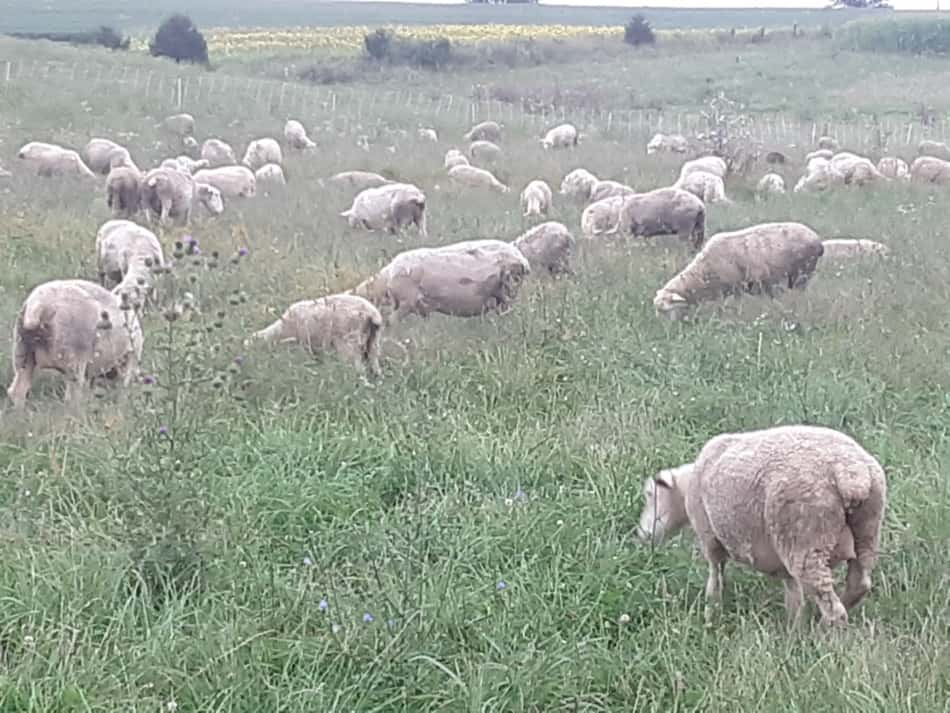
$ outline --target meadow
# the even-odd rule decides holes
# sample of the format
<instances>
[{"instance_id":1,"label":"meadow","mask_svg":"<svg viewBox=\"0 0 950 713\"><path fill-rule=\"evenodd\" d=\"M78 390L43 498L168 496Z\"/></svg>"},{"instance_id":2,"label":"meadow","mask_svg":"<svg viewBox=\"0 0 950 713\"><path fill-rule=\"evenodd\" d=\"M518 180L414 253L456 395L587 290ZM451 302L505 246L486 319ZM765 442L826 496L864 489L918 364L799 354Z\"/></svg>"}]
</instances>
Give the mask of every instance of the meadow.
<instances>
[{"instance_id":1,"label":"meadow","mask_svg":"<svg viewBox=\"0 0 950 713\"><path fill-rule=\"evenodd\" d=\"M141 165L151 165L179 148L154 125L178 108L177 77L188 82L182 105L196 117L199 137L220 136L241 148L253 136L278 135L290 115L304 121L319 149L287 157L287 188L228 206L224 216L160 234L169 255L186 233L198 239L203 254L184 259L170 294L192 293L200 308L170 322L159 312L146 316L145 380L125 394L98 391L79 409L63 409L58 376L38 378L26 413L2 412L0 431L0 711L414 712L785 711L950 711L950 522L950 415L948 194L903 184L755 201L751 190L765 166L727 181L736 205L710 207L708 234L771 220L805 221L825 237L868 237L890 246L888 261L822 266L807 290L773 300L751 297L702 308L690 324L667 324L654 315L652 295L688 258L677 244L580 243L576 278L531 277L511 314L473 319L411 319L388 330L382 379L367 385L346 365L289 348L246 347L243 340L296 300L346 290L402 250L426 244L413 232L397 237L349 230L338 214L350 200L318 182L341 169L370 169L419 184L427 193L431 244L483 237L514 238L527 227L516 204L519 188L537 176L554 186L577 165L644 189L672 183L680 161L644 154L657 115L620 121L621 112L652 104L698 115L709 83L771 114L753 117L755 136L790 155L785 179L793 185L815 129L830 129L856 151L912 157L919 137L941 136L945 108L930 87L943 62L848 53L810 39L785 52L714 47L677 56L671 49L564 64L561 81L546 66L455 77L401 69L332 90L270 79L278 60L237 57L210 73L125 54L0 39L0 72L11 61L11 80L0 79L0 164L15 174L0 181L0 314L10 325L31 287L54 278L95 277L94 235L109 216L100 186L30 176L17 167L16 148L34 138L80 148L94 134L125 142ZM633 540L643 478L690 459L710 436L783 423L816 423L848 431L884 464L891 494L874 590L845 632L786 631L780 584L735 567L728 569L725 618L713 629L701 623L705 567L689 534L656 551ZM507 125L500 174L515 190L506 196L461 193L446 182L441 158L473 121L502 112ZM469 93L475 77L482 85L531 88L550 82L596 93L602 83L635 84L639 99L607 93L599 108L560 101L547 114L528 112L522 102L480 102ZM588 138L574 151L543 153L537 135L563 118L577 122ZM553 215L579 236L580 208L557 200ZM899 129L882 138L872 118L888 111ZM420 124L439 130L436 146L415 139ZM10 353L10 330L2 331L0 352ZM939 118L923 125L918 104ZM834 56L836 72L816 75ZM690 90L670 92L670 76Z\"/></svg>"}]
</instances>

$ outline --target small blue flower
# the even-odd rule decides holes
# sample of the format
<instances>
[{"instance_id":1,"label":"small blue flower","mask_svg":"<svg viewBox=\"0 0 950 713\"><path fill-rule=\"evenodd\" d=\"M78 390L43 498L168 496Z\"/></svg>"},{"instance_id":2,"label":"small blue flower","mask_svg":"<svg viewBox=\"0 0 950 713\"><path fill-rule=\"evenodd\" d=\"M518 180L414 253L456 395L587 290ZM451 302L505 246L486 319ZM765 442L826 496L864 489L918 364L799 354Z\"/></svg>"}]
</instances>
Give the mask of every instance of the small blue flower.
<instances>
[{"instance_id":1,"label":"small blue flower","mask_svg":"<svg viewBox=\"0 0 950 713\"><path fill-rule=\"evenodd\" d=\"M303 559L303 564L308 567L309 567L313 566L313 562L311 558L309 556L305 556Z\"/></svg>"},{"instance_id":2,"label":"small blue flower","mask_svg":"<svg viewBox=\"0 0 950 713\"><path fill-rule=\"evenodd\" d=\"M496 585L496 590L501 591L505 591L508 587L507 583L504 580L500 580Z\"/></svg>"},{"instance_id":3,"label":"small blue flower","mask_svg":"<svg viewBox=\"0 0 950 713\"><path fill-rule=\"evenodd\" d=\"M191 245L195 245L198 243L197 239L196 239L190 235L186 235L183 239L186 244Z\"/></svg>"},{"instance_id":4,"label":"small blue flower","mask_svg":"<svg viewBox=\"0 0 950 713\"><path fill-rule=\"evenodd\" d=\"M328 601L324 598L325 599L321 599L318 605L319 611L323 612L327 611L329 607Z\"/></svg>"},{"instance_id":5,"label":"small blue flower","mask_svg":"<svg viewBox=\"0 0 950 713\"><path fill-rule=\"evenodd\" d=\"M397 625L397 620L392 618L387 621L387 626L390 628L395 628Z\"/></svg>"},{"instance_id":6,"label":"small blue flower","mask_svg":"<svg viewBox=\"0 0 950 713\"><path fill-rule=\"evenodd\" d=\"M368 624L374 622L375 618L374 617L371 613L368 612L363 615L363 622Z\"/></svg>"},{"instance_id":7,"label":"small blue flower","mask_svg":"<svg viewBox=\"0 0 950 713\"><path fill-rule=\"evenodd\" d=\"M245 247L241 247L238 251L238 255L241 257L245 257L249 254L249 250Z\"/></svg>"},{"instance_id":8,"label":"small blue flower","mask_svg":"<svg viewBox=\"0 0 950 713\"><path fill-rule=\"evenodd\" d=\"M244 360L243 356L236 356L233 360L235 364L239 366L243 364Z\"/></svg>"},{"instance_id":9,"label":"small blue flower","mask_svg":"<svg viewBox=\"0 0 950 713\"><path fill-rule=\"evenodd\" d=\"M527 497L525 491L519 486L514 495L514 498L517 500L525 499Z\"/></svg>"}]
</instances>

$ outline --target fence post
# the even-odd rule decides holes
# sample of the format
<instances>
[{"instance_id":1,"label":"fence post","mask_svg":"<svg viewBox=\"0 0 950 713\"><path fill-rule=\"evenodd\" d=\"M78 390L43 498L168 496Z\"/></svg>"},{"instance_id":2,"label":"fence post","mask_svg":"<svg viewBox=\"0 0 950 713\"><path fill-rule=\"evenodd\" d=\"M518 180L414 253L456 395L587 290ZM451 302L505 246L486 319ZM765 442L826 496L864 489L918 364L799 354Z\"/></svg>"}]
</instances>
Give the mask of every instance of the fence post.
<instances>
[{"instance_id":1,"label":"fence post","mask_svg":"<svg viewBox=\"0 0 950 713\"><path fill-rule=\"evenodd\" d=\"M176 105L178 110L181 111L183 108L184 96L183 81L181 76L179 76L176 81Z\"/></svg>"},{"instance_id":2,"label":"fence post","mask_svg":"<svg viewBox=\"0 0 950 713\"><path fill-rule=\"evenodd\" d=\"M12 62L9 60L7 60L5 66L5 70L4 74L6 83L9 83L11 80L12 66Z\"/></svg>"}]
</instances>

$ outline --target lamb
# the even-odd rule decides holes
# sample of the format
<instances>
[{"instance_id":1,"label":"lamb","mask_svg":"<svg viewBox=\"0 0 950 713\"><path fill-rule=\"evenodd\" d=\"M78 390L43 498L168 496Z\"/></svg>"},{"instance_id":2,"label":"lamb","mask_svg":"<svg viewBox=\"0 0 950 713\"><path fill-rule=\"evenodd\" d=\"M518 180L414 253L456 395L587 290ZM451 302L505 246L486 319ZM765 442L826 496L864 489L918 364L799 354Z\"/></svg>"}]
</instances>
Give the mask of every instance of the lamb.
<instances>
[{"instance_id":1,"label":"lamb","mask_svg":"<svg viewBox=\"0 0 950 713\"><path fill-rule=\"evenodd\" d=\"M501 141L502 137L503 126L495 121L484 121L473 126L463 137L468 142L483 140L497 143Z\"/></svg>"},{"instance_id":2,"label":"lamb","mask_svg":"<svg viewBox=\"0 0 950 713\"><path fill-rule=\"evenodd\" d=\"M427 238L426 215L426 196L417 186L403 183L394 183L374 188L366 189L358 194L353 201L351 208L340 214L352 228L362 228L370 231L383 230L393 234L409 225L416 225L421 237Z\"/></svg>"},{"instance_id":3,"label":"lamb","mask_svg":"<svg viewBox=\"0 0 950 713\"><path fill-rule=\"evenodd\" d=\"M163 168L150 170L143 178L141 198L148 219L154 222L157 217L163 225L172 220L184 225L189 222L196 203L204 205L211 215L220 215L224 208L221 193L217 188L185 172Z\"/></svg>"},{"instance_id":4,"label":"lamb","mask_svg":"<svg viewBox=\"0 0 950 713\"><path fill-rule=\"evenodd\" d=\"M769 195L778 195L786 193L785 181L781 175L774 173L769 173L761 178L756 187L756 192L757 196L762 197Z\"/></svg>"},{"instance_id":5,"label":"lamb","mask_svg":"<svg viewBox=\"0 0 950 713\"><path fill-rule=\"evenodd\" d=\"M284 136L288 146L292 149L301 150L312 149L316 147L316 143L309 138L306 130L301 122L292 119L285 122L284 132ZM274 163L280 163L279 161Z\"/></svg>"},{"instance_id":6,"label":"lamb","mask_svg":"<svg viewBox=\"0 0 950 713\"><path fill-rule=\"evenodd\" d=\"M333 352L349 360L361 371L366 370L373 378L380 374L379 358L383 319L378 309L366 299L352 294L337 294L317 299L303 300L291 304L278 320L266 328L253 334L251 338L272 344L285 343L295 343L304 346L314 355Z\"/></svg>"},{"instance_id":7,"label":"lamb","mask_svg":"<svg viewBox=\"0 0 950 713\"><path fill-rule=\"evenodd\" d=\"M540 141L542 148L547 150L563 148L576 147L579 141L579 133L576 127L571 124L563 124L549 130Z\"/></svg>"},{"instance_id":8,"label":"lamb","mask_svg":"<svg viewBox=\"0 0 950 713\"><path fill-rule=\"evenodd\" d=\"M267 164L259 168L255 173L255 179L256 183L278 185L286 185L286 181L284 173L280 165L276 164Z\"/></svg>"},{"instance_id":9,"label":"lamb","mask_svg":"<svg viewBox=\"0 0 950 713\"><path fill-rule=\"evenodd\" d=\"M283 159L281 148L277 141L271 138L262 138L251 141L247 147L242 163L253 172L270 162L278 165L282 165Z\"/></svg>"},{"instance_id":10,"label":"lamb","mask_svg":"<svg viewBox=\"0 0 950 713\"><path fill-rule=\"evenodd\" d=\"M907 163L903 160L897 157L883 157L878 161L877 170L885 177L892 180L910 181L910 171Z\"/></svg>"},{"instance_id":11,"label":"lamb","mask_svg":"<svg viewBox=\"0 0 950 713\"><path fill-rule=\"evenodd\" d=\"M823 241L824 253L822 259L822 263L834 260L849 260L864 257L872 257L885 258L889 256L889 249L884 245L876 241L865 239L831 239Z\"/></svg>"},{"instance_id":12,"label":"lamb","mask_svg":"<svg viewBox=\"0 0 950 713\"><path fill-rule=\"evenodd\" d=\"M589 202L594 188L598 181L597 177L585 169L579 168L571 171L565 176L561 183L559 194L573 200L585 203Z\"/></svg>"},{"instance_id":13,"label":"lamb","mask_svg":"<svg viewBox=\"0 0 950 713\"><path fill-rule=\"evenodd\" d=\"M40 142L29 142L19 149L18 158L34 168L38 175L46 177L72 175L88 178L95 179L96 175L82 160L76 151L56 145Z\"/></svg>"},{"instance_id":14,"label":"lamb","mask_svg":"<svg viewBox=\"0 0 950 713\"><path fill-rule=\"evenodd\" d=\"M611 235L618 232L620 213L626 196L612 196L592 203L586 207L581 216L581 228L583 236L588 239L592 239L601 235Z\"/></svg>"},{"instance_id":15,"label":"lamb","mask_svg":"<svg viewBox=\"0 0 950 713\"><path fill-rule=\"evenodd\" d=\"M621 232L632 236L647 237L676 234L682 240L690 241L694 249L699 250L705 238L705 221L706 215L705 204L692 194L677 188L662 188L651 191L626 196L623 201L617 226L612 232Z\"/></svg>"},{"instance_id":16,"label":"lamb","mask_svg":"<svg viewBox=\"0 0 950 713\"><path fill-rule=\"evenodd\" d=\"M129 218L138 213L142 206L141 202L142 186L142 175L137 169L125 167L118 167L111 170L106 180L106 201L114 216L118 218Z\"/></svg>"},{"instance_id":17,"label":"lamb","mask_svg":"<svg viewBox=\"0 0 950 713\"><path fill-rule=\"evenodd\" d=\"M520 250L509 243L496 240L472 240L434 248L421 248L400 253L377 273L354 288L351 293L366 298L380 309L392 310L390 320L399 320L410 314L417 314L424 318L433 312L460 317L480 316L490 312L505 314L511 309L523 281L531 272L530 264Z\"/></svg>"},{"instance_id":18,"label":"lamb","mask_svg":"<svg viewBox=\"0 0 950 713\"><path fill-rule=\"evenodd\" d=\"M336 187L343 188L360 192L372 188L394 184L395 182L376 173L365 171L344 171L336 174L329 179L329 182Z\"/></svg>"},{"instance_id":19,"label":"lamb","mask_svg":"<svg viewBox=\"0 0 950 713\"><path fill-rule=\"evenodd\" d=\"M445 170L450 170L456 166L463 165L470 165L468 158L463 153L457 149L450 149L445 155L443 165Z\"/></svg>"},{"instance_id":20,"label":"lamb","mask_svg":"<svg viewBox=\"0 0 950 713\"><path fill-rule=\"evenodd\" d=\"M634 189L627 185L614 180L598 180L590 190L589 202L594 203L611 197L620 196L627 196L635 193Z\"/></svg>"},{"instance_id":21,"label":"lamb","mask_svg":"<svg viewBox=\"0 0 950 713\"><path fill-rule=\"evenodd\" d=\"M946 143L932 140L922 140L918 146L918 155L938 158L945 161L950 161L950 148Z\"/></svg>"},{"instance_id":22,"label":"lamb","mask_svg":"<svg viewBox=\"0 0 950 713\"><path fill-rule=\"evenodd\" d=\"M698 303L744 292L753 293L762 292L773 298L776 294L776 289L785 286L795 289L804 289L824 252L822 241L812 229L800 223L784 222L759 224L742 230L715 234L685 268L657 291L654 301L657 316L666 316L674 321L684 319L690 307Z\"/></svg>"},{"instance_id":23,"label":"lamb","mask_svg":"<svg viewBox=\"0 0 950 713\"><path fill-rule=\"evenodd\" d=\"M458 185L475 188L493 189L502 193L508 193L511 189L503 184L490 172L486 170L472 166L460 165L449 170L448 175L450 180L454 183Z\"/></svg>"},{"instance_id":24,"label":"lamb","mask_svg":"<svg viewBox=\"0 0 950 713\"><path fill-rule=\"evenodd\" d=\"M418 128L417 135L421 141L432 143L438 143L438 134L433 128Z\"/></svg>"},{"instance_id":25,"label":"lamb","mask_svg":"<svg viewBox=\"0 0 950 713\"><path fill-rule=\"evenodd\" d=\"M233 165L238 164L234 150L228 143L216 138L209 138L203 142L200 153L201 159L207 161L209 168L215 168L226 165Z\"/></svg>"},{"instance_id":26,"label":"lamb","mask_svg":"<svg viewBox=\"0 0 950 713\"><path fill-rule=\"evenodd\" d=\"M950 184L950 162L942 159L930 156L919 156L912 164L910 168L911 180L916 183L942 185L946 185Z\"/></svg>"},{"instance_id":27,"label":"lamb","mask_svg":"<svg viewBox=\"0 0 950 713\"><path fill-rule=\"evenodd\" d=\"M871 574L878 560L881 528L887 501L886 477L882 465L849 435L824 427L792 425L716 436L702 447L695 462L664 471L644 482L645 503L637 532L643 541L660 542L687 525L694 530L710 570L706 587L706 621L711 622L722 600L723 571L728 558L784 581L786 614L792 627L802 622L803 594L817 605L823 625L846 626L850 611L871 592ZM833 569L842 562L847 562L847 578L840 598L834 587Z\"/></svg>"},{"instance_id":28,"label":"lamb","mask_svg":"<svg viewBox=\"0 0 950 713\"><path fill-rule=\"evenodd\" d=\"M725 195L725 187L722 177L703 171L694 171L677 181L673 186L691 193L707 204L714 203L732 203Z\"/></svg>"},{"instance_id":29,"label":"lamb","mask_svg":"<svg viewBox=\"0 0 950 713\"><path fill-rule=\"evenodd\" d=\"M193 116L187 113L180 113L165 118L157 127L180 137L192 137L195 133L195 120Z\"/></svg>"},{"instance_id":30,"label":"lamb","mask_svg":"<svg viewBox=\"0 0 950 713\"><path fill-rule=\"evenodd\" d=\"M576 249L576 240L565 225L559 222L549 221L531 228L512 243L524 256L530 264L532 273L545 271L553 276L564 274L571 275L575 273L572 264Z\"/></svg>"},{"instance_id":31,"label":"lamb","mask_svg":"<svg viewBox=\"0 0 950 713\"><path fill-rule=\"evenodd\" d=\"M728 170L726 162L723 159L716 156L704 156L684 163L680 171L679 180L682 180L693 172L705 172L717 176L721 179L725 179Z\"/></svg>"},{"instance_id":32,"label":"lamb","mask_svg":"<svg viewBox=\"0 0 950 713\"><path fill-rule=\"evenodd\" d=\"M257 191L255 174L247 167L237 166L224 166L213 169L203 169L195 173L194 177L197 182L207 184L216 188L224 197L233 198L250 198L255 196Z\"/></svg>"},{"instance_id":33,"label":"lamb","mask_svg":"<svg viewBox=\"0 0 950 713\"><path fill-rule=\"evenodd\" d=\"M682 154L688 152L688 142L686 138L681 135L665 135L661 133L656 133L647 145L647 154L652 155L658 153L678 153Z\"/></svg>"},{"instance_id":34,"label":"lamb","mask_svg":"<svg viewBox=\"0 0 950 713\"><path fill-rule=\"evenodd\" d=\"M114 165L113 161L125 159L129 164L134 165L127 149L110 140L101 138L93 138L86 145L82 154L88 167L96 174L107 175Z\"/></svg>"},{"instance_id":35,"label":"lamb","mask_svg":"<svg viewBox=\"0 0 950 713\"><path fill-rule=\"evenodd\" d=\"M520 199L523 216L527 217L547 215L551 208L553 199L552 190L544 180L533 180L526 186L521 195Z\"/></svg>"},{"instance_id":36,"label":"lamb","mask_svg":"<svg viewBox=\"0 0 950 713\"><path fill-rule=\"evenodd\" d=\"M829 150L836 153L840 150L839 142L835 138L827 136L823 136L818 139L818 149L823 150Z\"/></svg>"},{"instance_id":37,"label":"lamb","mask_svg":"<svg viewBox=\"0 0 950 713\"><path fill-rule=\"evenodd\" d=\"M14 328L13 363L15 374L7 393L16 409L24 408L36 369L53 369L63 374L67 381L65 401L73 403L96 379L103 378L128 385L136 374L143 347L143 336L137 315L118 295L95 283L83 280L54 280L40 285L33 289L23 304Z\"/></svg>"},{"instance_id":38,"label":"lamb","mask_svg":"<svg viewBox=\"0 0 950 713\"><path fill-rule=\"evenodd\" d=\"M502 154L501 148L497 145L489 141L481 140L472 143L469 148L469 157L475 161L483 161L487 163L493 163L498 161Z\"/></svg>"}]
</instances>

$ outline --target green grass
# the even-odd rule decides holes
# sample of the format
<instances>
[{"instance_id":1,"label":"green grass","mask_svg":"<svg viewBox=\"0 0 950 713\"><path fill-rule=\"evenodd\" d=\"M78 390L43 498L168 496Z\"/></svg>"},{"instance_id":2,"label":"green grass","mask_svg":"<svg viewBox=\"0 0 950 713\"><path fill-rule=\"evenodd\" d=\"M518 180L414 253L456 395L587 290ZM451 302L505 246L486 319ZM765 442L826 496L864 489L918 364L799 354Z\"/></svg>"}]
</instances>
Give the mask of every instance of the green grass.
<instances>
[{"instance_id":1,"label":"green grass","mask_svg":"<svg viewBox=\"0 0 950 713\"><path fill-rule=\"evenodd\" d=\"M505 711L946 711L950 694L950 605L947 568L950 435L948 195L902 186L755 203L748 193L758 175L729 180L737 206L710 208L710 233L768 220L802 219L825 236L866 236L889 244L894 258L885 264L823 265L807 291L774 301L752 298L701 308L693 325L670 325L653 316L651 295L688 257L679 247L581 244L576 280L530 279L512 313L502 318L408 320L388 336L408 343L406 357L388 345L384 379L367 387L345 366L291 349L245 349L242 340L293 301L344 289L420 239L351 232L337 214L348 200L318 187L317 179L348 168L390 169L427 191L433 244L522 232L516 191L535 176L555 184L576 165L647 188L671 183L678 162L644 157L650 128L596 134L573 153L541 154L534 123L511 122L500 172L517 190L510 196L459 196L446 185L440 160L469 124L465 115L394 99L333 107L317 100L270 107L264 91L220 91L191 106L202 136L222 136L240 147L254 135L279 135L288 111L305 121L321 149L310 157L287 157L288 189L228 208L224 217L192 226L206 254L249 246L252 254L236 268L193 272L206 316L174 323L175 350L163 353L169 329L159 313L146 317L146 371L157 375L160 389L134 387L125 402L94 398L77 413L63 412L57 376L40 378L26 415L3 412L0 430L0 711L157 711L176 701L178 711ZM844 635L785 631L780 584L730 568L724 621L713 630L702 627L703 564L689 535L656 552L630 542L644 476L689 459L714 434L796 421L833 426L855 435L887 468L891 492L875 589ZM108 216L101 192L24 175L16 167L15 148L31 138L79 146L92 135L123 136L143 166L173 152L152 127L172 106L171 94L109 80L95 83L96 65L123 61L172 85L174 68L139 57L2 41L3 56L92 67L91 75L52 72L46 80L0 83L0 161L17 175L0 188L0 311L10 322L30 288L46 279L94 275L94 231ZM680 59L726 82L727 54ZM792 183L806 147L803 135L782 136ZM434 124L443 138L437 147L415 142L416 124ZM559 202L554 216L579 233L579 209ZM642 92L661 95L665 78L643 73ZM221 389L181 379L225 373ZM756 103L758 85L742 85L743 98ZM373 153L355 147L360 134L371 136ZM246 304L229 304L234 289L250 296ZM910 159L914 148L896 141L892 149ZM804 44L817 66L823 49ZM180 229L161 236L168 252ZM204 331L221 309L223 327Z\"/></svg>"}]
</instances>

